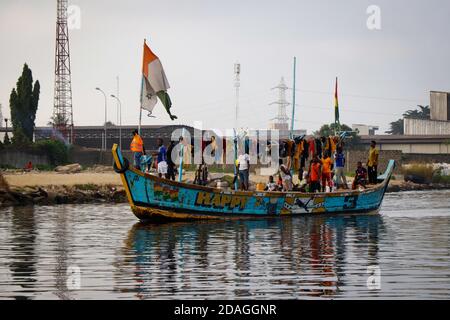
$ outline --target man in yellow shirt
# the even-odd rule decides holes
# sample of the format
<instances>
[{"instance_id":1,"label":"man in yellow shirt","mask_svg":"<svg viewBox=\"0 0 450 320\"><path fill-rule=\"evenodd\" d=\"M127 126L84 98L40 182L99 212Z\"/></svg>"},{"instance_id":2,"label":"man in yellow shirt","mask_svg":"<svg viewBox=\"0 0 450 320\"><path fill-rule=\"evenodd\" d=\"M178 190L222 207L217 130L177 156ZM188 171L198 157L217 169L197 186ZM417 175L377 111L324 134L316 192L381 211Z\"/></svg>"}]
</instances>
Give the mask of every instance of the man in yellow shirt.
<instances>
[{"instance_id":1,"label":"man in yellow shirt","mask_svg":"<svg viewBox=\"0 0 450 320\"><path fill-rule=\"evenodd\" d=\"M369 156L367 164L368 170L368 176L369 184L377 184L377 170L379 154L379 150L376 147L376 143L375 141L371 141L371 143L369 151Z\"/></svg>"}]
</instances>

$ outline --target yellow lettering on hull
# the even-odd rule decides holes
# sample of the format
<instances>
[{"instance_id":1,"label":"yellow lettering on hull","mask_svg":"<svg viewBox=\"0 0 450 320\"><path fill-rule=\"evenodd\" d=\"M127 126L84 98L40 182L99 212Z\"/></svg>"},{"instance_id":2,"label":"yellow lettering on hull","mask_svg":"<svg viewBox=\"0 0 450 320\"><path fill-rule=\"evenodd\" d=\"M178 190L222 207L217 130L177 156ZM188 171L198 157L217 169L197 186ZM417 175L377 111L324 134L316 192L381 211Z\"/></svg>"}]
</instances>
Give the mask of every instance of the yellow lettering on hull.
<instances>
[{"instance_id":1,"label":"yellow lettering on hull","mask_svg":"<svg viewBox=\"0 0 450 320\"><path fill-rule=\"evenodd\" d=\"M196 200L196 205L203 206L212 206L216 208L223 208L228 207L229 209L233 209L238 207L242 210L244 209L248 201L248 197L242 196L234 196L226 194L223 195L219 194L213 194L206 192L198 192Z\"/></svg>"}]
</instances>

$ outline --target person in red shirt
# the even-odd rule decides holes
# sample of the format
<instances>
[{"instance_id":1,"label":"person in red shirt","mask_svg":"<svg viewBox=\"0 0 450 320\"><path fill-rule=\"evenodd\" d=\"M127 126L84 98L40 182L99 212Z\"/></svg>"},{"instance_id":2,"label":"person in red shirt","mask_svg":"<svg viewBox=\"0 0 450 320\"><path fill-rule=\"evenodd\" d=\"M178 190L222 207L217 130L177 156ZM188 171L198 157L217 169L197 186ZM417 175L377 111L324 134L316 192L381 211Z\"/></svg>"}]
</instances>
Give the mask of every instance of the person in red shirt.
<instances>
[{"instance_id":1,"label":"person in red shirt","mask_svg":"<svg viewBox=\"0 0 450 320\"><path fill-rule=\"evenodd\" d=\"M316 155L311 162L309 172L310 186L309 188L311 193L316 193L314 192L320 191L320 187L321 167L321 163L317 155Z\"/></svg>"},{"instance_id":2,"label":"person in red shirt","mask_svg":"<svg viewBox=\"0 0 450 320\"><path fill-rule=\"evenodd\" d=\"M322 176L321 174L322 182L322 192L326 192L326 186L328 185L330 189L330 193L332 190L332 185L333 187L331 174L332 170L332 161L328 154L328 152L325 152L325 153L322 160L321 159L322 167Z\"/></svg>"},{"instance_id":3,"label":"person in red shirt","mask_svg":"<svg viewBox=\"0 0 450 320\"><path fill-rule=\"evenodd\" d=\"M31 161L29 161L26 165L24 169L26 172L29 172L33 170L33 165Z\"/></svg>"}]
</instances>

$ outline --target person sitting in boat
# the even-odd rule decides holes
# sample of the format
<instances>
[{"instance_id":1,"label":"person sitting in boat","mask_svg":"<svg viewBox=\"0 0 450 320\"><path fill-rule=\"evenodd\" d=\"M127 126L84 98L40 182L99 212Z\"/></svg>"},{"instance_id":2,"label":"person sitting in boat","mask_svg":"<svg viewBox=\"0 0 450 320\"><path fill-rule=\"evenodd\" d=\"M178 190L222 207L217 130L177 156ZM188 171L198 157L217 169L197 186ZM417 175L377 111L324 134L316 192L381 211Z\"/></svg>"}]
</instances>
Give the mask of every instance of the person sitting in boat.
<instances>
[{"instance_id":1,"label":"person sitting in boat","mask_svg":"<svg viewBox=\"0 0 450 320\"><path fill-rule=\"evenodd\" d=\"M167 150L163 143L163 139L159 138L157 140L158 147L157 160L157 169L158 175L160 178L167 175L168 171L167 158Z\"/></svg>"},{"instance_id":2,"label":"person sitting in boat","mask_svg":"<svg viewBox=\"0 0 450 320\"><path fill-rule=\"evenodd\" d=\"M275 192L273 191L278 191L278 187L276 183L274 182L274 178L275 177L271 176L269 177L269 181L266 186L264 190L264 191Z\"/></svg>"},{"instance_id":3,"label":"person sitting in boat","mask_svg":"<svg viewBox=\"0 0 450 320\"><path fill-rule=\"evenodd\" d=\"M277 187L277 191L282 191L283 189L283 181L280 174L278 174Z\"/></svg>"},{"instance_id":4,"label":"person sitting in boat","mask_svg":"<svg viewBox=\"0 0 450 320\"><path fill-rule=\"evenodd\" d=\"M314 193L318 191L320 191L320 187L321 167L321 162L319 159L318 155L315 155L313 159L310 164L309 175L309 181L310 183L309 188L309 192Z\"/></svg>"},{"instance_id":5,"label":"person sitting in boat","mask_svg":"<svg viewBox=\"0 0 450 320\"><path fill-rule=\"evenodd\" d=\"M134 166L137 170L141 170L141 158L145 153L144 144L142 139L139 134L138 130L134 130L133 133L133 139L130 146L130 150L133 152Z\"/></svg>"},{"instance_id":6,"label":"person sitting in boat","mask_svg":"<svg viewBox=\"0 0 450 320\"><path fill-rule=\"evenodd\" d=\"M283 190L286 191L292 191L293 187L292 178L292 176L289 169L288 168L283 162L284 161L280 159L279 163L280 163L279 171L283 182Z\"/></svg>"},{"instance_id":7,"label":"person sitting in boat","mask_svg":"<svg viewBox=\"0 0 450 320\"><path fill-rule=\"evenodd\" d=\"M297 191L302 192L307 192L308 180L308 172L304 171L302 174L302 179L299 184L297 188Z\"/></svg>"},{"instance_id":8,"label":"person sitting in boat","mask_svg":"<svg viewBox=\"0 0 450 320\"><path fill-rule=\"evenodd\" d=\"M199 165L197 170L195 174L194 184L203 186L207 185L208 181L208 168L206 164L204 163L200 165Z\"/></svg>"},{"instance_id":9,"label":"person sitting in boat","mask_svg":"<svg viewBox=\"0 0 450 320\"><path fill-rule=\"evenodd\" d=\"M140 170L143 172L149 172L151 171L151 167L153 162L153 157L150 155L143 155L141 158L141 166Z\"/></svg>"},{"instance_id":10,"label":"person sitting in boat","mask_svg":"<svg viewBox=\"0 0 450 320\"><path fill-rule=\"evenodd\" d=\"M355 176L352 187L353 190L356 190L359 185L365 189L366 188L367 180L367 170L362 166L362 162L360 160L357 164L357 168L355 172Z\"/></svg>"},{"instance_id":11,"label":"person sitting in boat","mask_svg":"<svg viewBox=\"0 0 450 320\"><path fill-rule=\"evenodd\" d=\"M250 162L250 158L248 154L249 153L243 152L241 150L241 153L238 158L238 162L239 176L241 187L242 190L247 191L249 188L249 178Z\"/></svg>"}]
</instances>

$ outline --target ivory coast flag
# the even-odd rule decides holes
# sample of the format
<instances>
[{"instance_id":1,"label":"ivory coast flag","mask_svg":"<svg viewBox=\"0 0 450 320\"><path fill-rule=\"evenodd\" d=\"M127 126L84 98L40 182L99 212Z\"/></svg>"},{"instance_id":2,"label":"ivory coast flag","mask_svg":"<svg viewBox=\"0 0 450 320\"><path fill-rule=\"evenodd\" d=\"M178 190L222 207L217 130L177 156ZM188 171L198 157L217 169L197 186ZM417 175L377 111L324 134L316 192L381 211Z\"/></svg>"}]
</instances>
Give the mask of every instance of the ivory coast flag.
<instances>
[{"instance_id":1,"label":"ivory coast flag","mask_svg":"<svg viewBox=\"0 0 450 320\"><path fill-rule=\"evenodd\" d=\"M340 124L339 115L339 109L338 92L338 79L336 76L335 93L335 122L336 124Z\"/></svg>"},{"instance_id":2,"label":"ivory coast flag","mask_svg":"<svg viewBox=\"0 0 450 320\"><path fill-rule=\"evenodd\" d=\"M141 95L141 108L150 112L150 116L157 103L157 98L161 101L172 120L178 119L177 117L171 114L170 110L172 105L171 99L167 92L170 87L162 65L159 59L144 42L142 78Z\"/></svg>"}]
</instances>

